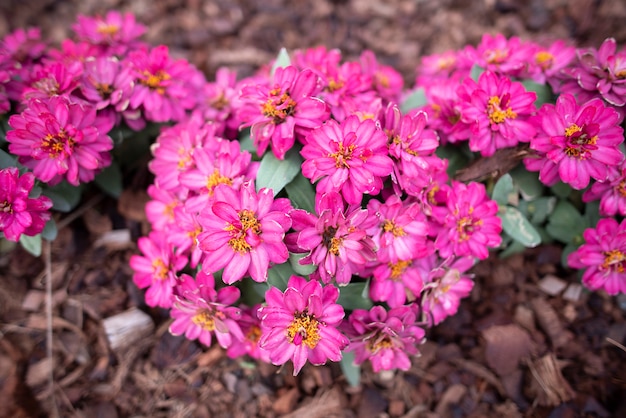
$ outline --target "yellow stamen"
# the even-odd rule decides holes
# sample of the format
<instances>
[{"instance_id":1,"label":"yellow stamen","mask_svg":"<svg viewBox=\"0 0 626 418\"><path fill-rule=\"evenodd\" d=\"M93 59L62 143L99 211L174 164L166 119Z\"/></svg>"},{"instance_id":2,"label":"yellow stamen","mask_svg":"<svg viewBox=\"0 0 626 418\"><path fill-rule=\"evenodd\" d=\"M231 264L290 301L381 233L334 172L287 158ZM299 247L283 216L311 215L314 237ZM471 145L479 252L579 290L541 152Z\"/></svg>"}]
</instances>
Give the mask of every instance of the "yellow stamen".
<instances>
[{"instance_id":1,"label":"yellow stamen","mask_svg":"<svg viewBox=\"0 0 626 418\"><path fill-rule=\"evenodd\" d=\"M386 232L391 232L395 238L400 237L405 236L406 234L402 227L398 226L391 220L385 220L383 224L382 229Z\"/></svg>"},{"instance_id":2,"label":"yellow stamen","mask_svg":"<svg viewBox=\"0 0 626 418\"><path fill-rule=\"evenodd\" d=\"M518 116L512 109L508 108L504 110L501 109L501 101L500 97L496 96L492 96L489 100L487 109L490 121L495 124L503 123L507 119L514 119Z\"/></svg>"},{"instance_id":3,"label":"yellow stamen","mask_svg":"<svg viewBox=\"0 0 626 418\"><path fill-rule=\"evenodd\" d=\"M216 317L221 320L224 316L223 312L216 311L211 311L207 309L204 309L197 312L191 319L193 323L199 326L204 330L209 331L214 331L216 327L215 326L215 321Z\"/></svg>"},{"instance_id":4,"label":"yellow stamen","mask_svg":"<svg viewBox=\"0 0 626 418\"><path fill-rule=\"evenodd\" d=\"M161 281L166 279L169 271L168 267L164 262L162 259L158 258L153 260L152 264L154 271L153 277Z\"/></svg>"},{"instance_id":5,"label":"yellow stamen","mask_svg":"<svg viewBox=\"0 0 626 418\"><path fill-rule=\"evenodd\" d=\"M546 51L539 51L535 56L535 61L539 66L545 70L551 67L554 59L554 56L550 53Z\"/></svg>"},{"instance_id":6,"label":"yellow stamen","mask_svg":"<svg viewBox=\"0 0 626 418\"><path fill-rule=\"evenodd\" d=\"M346 148L344 147L343 143L339 143L337 152L328 154L329 159L331 157L335 159L335 168L348 168L351 166L347 163L352 159L352 153L356 147L354 144L350 145Z\"/></svg>"},{"instance_id":7,"label":"yellow stamen","mask_svg":"<svg viewBox=\"0 0 626 418\"><path fill-rule=\"evenodd\" d=\"M146 70L143 73L144 78L139 80L140 83L146 86L160 94L165 94L165 88L161 83L170 79L171 77L169 74L162 70L158 70L153 74Z\"/></svg>"},{"instance_id":8,"label":"yellow stamen","mask_svg":"<svg viewBox=\"0 0 626 418\"><path fill-rule=\"evenodd\" d=\"M388 265L391 270L391 278L392 280L396 280L400 278L406 269L412 265L412 261L410 260L400 260L395 263L388 263Z\"/></svg>"},{"instance_id":9,"label":"yellow stamen","mask_svg":"<svg viewBox=\"0 0 626 418\"><path fill-rule=\"evenodd\" d=\"M111 24L107 24L103 22L98 25L97 32L103 35L107 35L110 36L116 34L119 30L119 26Z\"/></svg>"},{"instance_id":10,"label":"yellow stamen","mask_svg":"<svg viewBox=\"0 0 626 418\"><path fill-rule=\"evenodd\" d=\"M626 255L619 250L615 249L614 250L606 251L604 253L605 257L604 261L601 265L601 269L605 270L610 269L619 273L624 273L625 269L624 263L626 260Z\"/></svg>"},{"instance_id":11,"label":"yellow stamen","mask_svg":"<svg viewBox=\"0 0 626 418\"><path fill-rule=\"evenodd\" d=\"M319 322L313 317L305 313L296 313L292 322L287 328L287 337L289 342L293 344L298 334L301 338L301 344L305 344L311 349L315 348L320 339L319 328Z\"/></svg>"},{"instance_id":12,"label":"yellow stamen","mask_svg":"<svg viewBox=\"0 0 626 418\"><path fill-rule=\"evenodd\" d=\"M220 174L219 170L215 169L213 173L207 178L206 186L209 191L209 194L212 195L214 189L217 185L221 184L225 184L231 186L232 184L232 179L229 178Z\"/></svg>"}]
</instances>

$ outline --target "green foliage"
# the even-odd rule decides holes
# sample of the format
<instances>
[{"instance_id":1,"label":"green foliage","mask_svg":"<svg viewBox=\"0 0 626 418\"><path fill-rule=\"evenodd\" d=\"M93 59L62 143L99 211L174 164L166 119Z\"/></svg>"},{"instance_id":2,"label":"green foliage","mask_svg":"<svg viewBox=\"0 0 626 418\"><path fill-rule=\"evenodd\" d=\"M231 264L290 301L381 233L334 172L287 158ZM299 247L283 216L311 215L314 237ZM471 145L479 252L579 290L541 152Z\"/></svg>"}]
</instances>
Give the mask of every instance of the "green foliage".
<instances>
[{"instance_id":1,"label":"green foliage","mask_svg":"<svg viewBox=\"0 0 626 418\"><path fill-rule=\"evenodd\" d=\"M2 169L10 167L16 167L17 165L17 157L15 157L11 155L5 151L1 149L0 150L0 169Z\"/></svg>"},{"instance_id":2,"label":"green foliage","mask_svg":"<svg viewBox=\"0 0 626 418\"><path fill-rule=\"evenodd\" d=\"M270 75L273 79L273 76L277 68L283 68L288 66L291 65L291 60L287 51L285 47L281 48L277 57L271 69Z\"/></svg>"},{"instance_id":3,"label":"green foliage","mask_svg":"<svg viewBox=\"0 0 626 418\"><path fill-rule=\"evenodd\" d=\"M315 189L308 179L304 177L301 173L298 173L291 182L288 183L285 187L288 196L294 207L305 210L310 213L315 213Z\"/></svg>"},{"instance_id":4,"label":"green foliage","mask_svg":"<svg viewBox=\"0 0 626 418\"><path fill-rule=\"evenodd\" d=\"M289 262L293 271L297 274L301 276L307 276L312 273L317 269L317 266L313 264L309 264L303 265L298 262L302 259L309 254L307 253L298 254L296 253L289 253Z\"/></svg>"},{"instance_id":5,"label":"green foliage","mask_svg":"<svg viewBox=\"0 0 626 418\"><path fill-rule=\"evenodd\" d=\"M284 160L280 160L274 156L272 152L267 152L262 159L258 170L256 182L257 191L264 187L273 189L275 197L288 183L292 181L301 170L302 159L299 154L297 149L294 147L286 153Z\"/></svg>"},{"instance_id":6,"label":"green foliage","mask_svg":"<svg viewBox=\"0 0 626 418\"><path fill-rule=\"evenodd\" d=\"M284 292L287 287L289 279L292 275L297 275L293 269L290 263L285 263L272 266L268 271L267 285L271 287L275 287Z\"/></svg>"},{"instance_id":7,"label":"green foliage","mask_svg":"<svg viewBox=\"0 0 626 418\"><path fill-rule=\"evenodd\" d=\"M510 174L505 174L497 181L492 192L492 199L496 201L500 205L506 205L509 201L509 197L514 191L513 180Z\"/></svg>"},{"instance_id":8,"label":"green foliage","mask_svg":"<svg viewBox=\"0 0 626 418\"><path fill-rule=\"evenodd\" d=\"M355 387L359 386L360 380L360 366L356 365L354 361L355 357L354 352L345 352L344 350L340 365L344 375L350 386Z\"/></svg>"},{"instance_id":9,"label":"green foliage","mask_svg":"<svg viewBox=\"0 0 626 418\"><path fill-rule=\"evenodd\" d=\"M544 103L553 103L554 99L552 90L549 85L545 84L541 84L530 80L523 80L522 83L528 92L534 92L537 94L537 98L534 103L536 108L540 108Z\"/></svg>"},{"instance_id":10,"label":"green foliage","mask_svg":"<svg viewBox=\"0 0 626 418\"><path fill-rule=\"evenodd\" d=\"M427 104L427 100L426 98L424 89L420 87L409 94L400 105L400 109L403 114L405 114L409 111L423 106Z\"/></svg>"},{"instance_id":11,"label":"green foliage","mask_svg":"<svg viewBox=\"0 0 626 418\"><path fill-rule=\"evenodd\" d=\"M485 69L475 64L476 65L473 65L470 71L470 78L477 82L481 74L484 73Z\"/></svg>"},{"instance_id":12,"label":"green foliage","mask_svg":"<svg viewBox=\"0 0 626 418\"><path fill-rule=\"evenodd\" d=\"M114 198L119 198L123 190L122 172L116 161L112 161L112 163L97 175L94 180L95 184L99 186L105 193Z\"/></svg>"},{"instance_id":13,"label":"green foliage","mask_svg":"<svg viewBox=\"0 0 626 418\"><path fill-rule=\"evenodd\" d=\"M578 244L582 242L582 233L587 226L586 220L574 206L568 201L564 200L560 200L556 205L554 209L548 218L548 222L546 226L546 230L551 237L565 244Z\"/></svg>"},{"instance_id":14,"label":"green foliage","mask_svg":"<svg viewBox=\"0 0 626 418\"><path fill-rule=\"evenodd\" d=\"M65 181L64 181L54 186L49 186L43 189L42 194L50 198L53 203L53 209L62 212L69 212L79 204L82 193L82 186L75 186L71 185Z\"/></svg>"},{"instance_id":15,"label":"green foliage","mask_svg":"<svg viewBox=\"0 0 626 418\"><path fill-rule=\"evenodd\" d=\"M348 311L356 309L369 309L374 305L369 297L369 287L368 282L352 282L339 288L340 292L338 303L344 307Z\"/></svg>"},{"instance_id":16,"label":"green foliage","mask_svg":"<svg viewBox=\"0 0 626 418\"><path fill-rule=\"evenodd\" d=\"M25 250L31 254L36 257L40 256L42 251L42 237L40 233L34 236L28 236L23 233L20 237L19 242Z\"/></svg>"},{"instance_id":17,"label":"green foliage","mask_svg":"<svg viewBox=\"0 0 626 418\"><path fill-rule=\"evenodd\" d=\"M526 247L535 247L541 243L541 237L537 231L530 222L517 208L510 206L501 206L499 213L499 217L502 219L502 229L516 241Z\"/></svg>"},{"instance_id":18,"label":"green foliage","mask_svg":"<svg viewBox=\"0 0 626 418\"><path fill-rule=\"evenodd\" d=\"M57 238L58 231L56 223L54 219L50 219L46 224L44 228L41 233L42 238L47 240L48 241L52 241Z\"/></svg>"}]
</instances>

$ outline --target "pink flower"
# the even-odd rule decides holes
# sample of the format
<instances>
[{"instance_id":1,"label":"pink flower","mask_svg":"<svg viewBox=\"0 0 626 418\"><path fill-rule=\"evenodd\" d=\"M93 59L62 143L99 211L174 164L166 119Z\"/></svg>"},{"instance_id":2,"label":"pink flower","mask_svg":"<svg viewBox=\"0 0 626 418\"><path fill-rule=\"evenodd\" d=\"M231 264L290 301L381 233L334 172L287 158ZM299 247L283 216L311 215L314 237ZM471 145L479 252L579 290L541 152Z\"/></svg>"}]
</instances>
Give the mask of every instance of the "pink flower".
<instances>
[{"instance_id":1,"label":"pink flower","mask_svg":"<svg viewBox=\"0 0 626 418\"><path fill-rule=\"evenodd\" d=\"M410 357L418 354L417 346L424 341L425 330L416 325L416 313L414 307L408 306L400 306L387 311L381 306L375 306L368 311L363 309L357 309L352 312L348 320L346 332L350 338L350 344L345 351L355 351L355 362L358 366L368 360L372 362L372 370L377 373L382 370L391 370L396 369L409 370L411 363Z\"/></svg>"},{"instance_id":2,"label":"pink flower","mask_svg":"<svg viewBox=\"0 0 626 418\"><path fill-rule=\"evenodd\" d=\"M161 45L148 51L144 49L134 50L129 53L128 60L135 79L135 86L130 101L130 107L134 109L143 108L147 120L158 122L175 121L181 121L185 116L185 111L195 106L196 102L196 92L192 82L197 77L196 70L185 60L170 60L168 46Z\"/></svg>"},{"instance_id":3,"label":"pink flower","mask_svg":"<svg viewBox=\"0 0 626 418\"><path fill-rule=\"evenodd\" d=\"M302 165L302 174L313 182L317 182L316 189L319 194L327 193L333 191L341 192L348 203L357 204L361 202L363 194L376 195L382 188L382 179L392 173L393 163L387 154L387 137L375 121L369 120L360 121L357 116L352 115L340 124L333 120L329 120L322 126L313 130L307 138L307 143L300 153L305 159Z\"/></svg>"},{"instance_id":4,"label":"pink flower","mask_svg":"<svg viewBox=\"0 0 626 418\"><path fill-rule=\"evenodd\" d=\"M402 75L390 66L383 65L378 62L374 53L370 49L362 52L359 58L363 74L370 76L373 84L372 86L380 96L388 102L399 102L404 83Z\"/></svg>"},{"instance_id":5,"label":"pink flower","mask_svg":"<svg viewBox=\"0 0 626 418\"><path fill-rule=\"evenodd\" d=\"M436 85L452 78L458 83L458 78L468 76L470 72L473 62L468 59L464 54L460 54L456 51L450 50L442 53L423 56L420 63L416 80L416 85L427 87Z\"/></svg>"},{"instance_id":6,"label":"pink flower","mask_svg":"<svg viewBox=\"0 0 626 418\"><path fill-rule=\"evenodd\" d=\"M578 50L578 65L573 68L570 73L577 83L576 88L566 90L572 93L583 93L584 98L591 98L598 94L611 105L621 107L626 104L626 50L622 49L617 53L617 44L615 38L607 38L598 49L590 48Z\"/></svg>"},{"instance_id":7,"label":"pink flower","mask_svg":"<svg viewBox=\"0 0 626 418\"><path fill-rule=\"evenodd\" d=\"M626 216L626 165L623 160L618 169L610 170L607 180L603 182L594 182L590 188L586 190L583 196L583 201L586 202L594 201L600 199L600 205L599 210L601 216L614 216L618 214L622 216Z\"/></svg>"},{"instance_id":8,"label":"pink flower","mask_svg":"<svg viewBox=\"0 0 626 418\"><path fill-rule=\"evenodd\" d=\"M19 157L19 162L31 169L37 178L49 184L58 184L64 177L72 185L89 182L94 179L96 173L110 164L111 157L108 151L114 147L110 137L100 130L97 125L95 108L73 103L63 96L56 96L46 100L34 99L28 102L27 108L20 114L11 116L8 123L13 129L6 134L10 152Z\"/></svg>"},{"instance_id":9,"label":"pink flower","mask_svg":"<svg viewBox=\"0 0 626 418\"><path fill-rule=\"evenodd\" d=\"M151 224L152 229L162 231L169 229L175 223L175 209L183 204L182 198L173 193L162 189L155 185L149 185L147 191L148 194L152 200L148 201L145 208L146 215L148 220Z\"/></svg>"},{"instance_id":10,"label":"pink flower","mask_svg":"<svg viewBox=\"0 0 626 418\"><path fill-rule=\"evenodd\" d=\"M173 289L176 283L176 273L186 265L187 261L186 257L174 253L172 245L167 242L167 233L160 231L152 231L148 237L140 237L137 244L142 255L132 255L128 264L134 270L133 279L134 283L141 289L147 288L145 299L148 306L168 308L172 306Z\"/></svg>"},{"instance_id":11,"label":"pink flower","mask_svg":"<svg viewBox=\"0 0 626 418\"><path fill-rule=\"evenodd\" d=\"M318 281L308 281L298 276L292 276L284 293L272 286L266 293L266 306L259 309L258 314L261 321L262 334L259 343L260 347L268 351L273 364L281 365L292 359L294 367L294 376L298 374L307 361L315 365L325 364L327 360L340 361L342 357L342 350L348 343L348 339L336 329L344 317L343 307L336 303L339 296L339 290L331 285L322 286Z\"/></svg>"},{"instance_id":12,"label":"pink flower","mask_svg":"<svg viewBox=\"0 0 626 418\"><path fill-rule=\"evenodd\" d=\"M287 239L294 252L305 252L309 250L309 254L300 260L301 265L313 264L317 265L317 271L322 281L328 283L334 278L338 284L345 284L349 283L353 274L358 272L361 267L375 258L373 241L366 231L372 224L368 217L368 211L357 205L346 206L341 196L334 191L320 196L316 195L316 211L319 217L299 209L292 211L290 215L293 221L293 228L296 232L289 235Z\"/></svg>"},{"instance_id":13,"label":"pink flower","mask_svg":"<svg viewBox=\"0 0 626 418\"><path fill-rule=\"evenodd\" d=\"M30 28L26 29L18 29L4 37L0 45L0 57L4 58L3 66L6 66L5 70L9 72L11 79L6 86L7 94L11 100L18 101L21 99L23 90L30 81L33 66L41 61L44 56L47 47L46 43L41 41L41 33L39 28Z\"/></svg>"},{"instance_id":14,"label":"pink flower","mask_svg":"<svg viewBox=\"0 0 626 418\"><path fill-rule=\"evenodd\" d=\"M531 47L527 44L522 43L518 37L512 37L508 40L501 33L494 36L485 33L476 48L470 46L466 47L463 53L470 62L488 71L510 76L517 76L524 68L531 57L532 51Z\"/></svg>"},{"instance_id":15,"label":"pink flower","mask_svg":"<svg viewBox=\"0 0 626 418\"><path fill-rule=\"evenodd\" d=\"M277 68L272 81L269 85L257 84L243 86L241 98L242 105L238 112L242 122L241 127L251 126L251 137L257 149L257 154L262 155L271 142L273 152L278 159L284 159L286 152L294 146L296 136L303 137L312 129L321 125L329 116L329 109L323 101L314 97L321 89L320 80L312 70L299 71L292 66Z\"/></svg>"},{"instance_id":16,"label":"pink flower","mask_svg":"<svg viewBox=\"0 0 626 418\"><path fill-rule=\"evenodd\" d=\"M170 314L174 320L168 330L174 335L182 335L191 340L197 340L207 346L212 346L213 334L222 348L229 348L234 342L243 340L244 336L237 321L240 319L241 313L240 309L232 305L239 299L240 291L235 287L229 286L216 290L213 275L198 272L195 280L187 274L183 274L175 291L174 301Z\"/></svg>"},{"instance_id":17,"label":"pink flower","mask_svg":"<svg viewBox=\"0 0 626 418\"><path fill-rule=\"evenodd\" d=\"M498 210L498 203L488 198L484 184L473 182L467 185L453 180L447 202L448 213L443 222L443 227L439 232L436 238L435 245L441 257L446 258L452 255L461 256L472 256L485 260L488 256L488 248L498 247L501 241L501 219L497 216Z\"/></svg>"},{"instance_id":18,"label":"pink flower","mask_svg":"<svg viewBox=\"0 0 626 418\"><path fill-rule=\"evenodd\" d=\"M600 99L594 99L579 106L571 94L561 94L557 100L556 105L544 104L537 115L539 132L537 136L531 140L530 148L538 151L539 158L528 158L523 161L529 171L540 171L539 179L545 184L553 186L559 179L576 189L584 189L589 183L590 177L604 182L609 176L609 167L617 167L625 157L618 147L624 141L623 130L619 125L620 121L620 114L612 108L606 107Z\"/></svg>"},{"instance_id":19,"label":"pink flower","mask_svg":"<svg viewBox=\"0 0 626 418\"><path fill-rule=\"evenodd\" d=\"M421 294L424 285L422 275L416 260L417 256L405 259L399 259L395 261L382 262L373 269L372 279L369 285L369 296L374 301L385 302L392 308L404 305L407 301L412 302Z\"/></svg>"},{"instance_id":20,"label":"pink flower","mask_svg":"<svg viewBox=\"0 0 626 418\"><path fill-rule=\"evenodd\" d=\"M257 283L266 281L270 262L281 264L288 260L288 252L283 240L286 232L291 226L291 219L288 214L291 208L287 199L274 200L272 189L261 188L257 194L253 182L245 182L238 191L225 184L218 185L214 190L214 199L200 215L198 219L204 230L198 237L200 247L205 253L202 269L209 274L224 268L222 276L225 283L231 284L249 274Z\"/></svg>"},{"instance_id":21,"label":"pink flower","mask_svg":"<svg viewBox=\"0 0 626 418\"><path fill-rule=\"evenodd\" d=\"M224 135L228 138L235 137L241 123L239 119L236 115L236 111L240 106L239 90L237 83L237 72L221 66L216 72L214 81L205 83L203 90L204 102L199 104L204 119L214 122L218 127L216 133L220 135Z\"/></svg>"},{"instance_id":22,"label":"pink flower","mask_svg":"<svg viewBox=\"0 0 626 418\"><path fill-rule=\"evenodd\" d=\"M471 126L471 134L469 140L470 150L479 152L484 156L492 156L497 149L516 146L519 142L528 142L535 134L535 129L533 125L528 119L535 111L534 102L537 96L535 92L527 92L522 84L518 82L511 82L508 76L500 76L488 71L481 74L477 83L470 78L465 79L458 91L463 121Z\"/></svg>"},{"instance_id":23,"label":"pink flower","mask_svg":"<svg viewBox=\"0 0 626 418\"><path fill-rule=\"evenodd\" d=\"M564 70L569 66L576 56L576 48L567 45L565 41L561 40L557 40L547 47L543 47L535 44L532 48L533 59L530 59L524 75L529 78L538 83L542 84L549 83L553 91L559 91L560 87L560 83L566 76Z\"/></svg>"},{"instance_id":24,"label":"pink flower","mask_svg":"<svg viewBox=\"0 0 626 418\"><path fill-rule=\"evenodd\" d=\"M173 245L176 249L177 254L182 254L190 257L190 267L195 268L199 263L203 253L198 244L197 238L202 229L197 219L198 213L193 206L189 204L189 200L187 200L184 205L178 206L174 208L174 222L168 230L168 242Z\"/></svg>"},{"instance_id":25,"label":"pink flower","mask_svg":"<svg viewBox=\"0 0 626 418\"><path fill-rule=\"evenodd\" d=\"M32 173L26 173L20 176L17 167L10 167L0 170L0 230L6 239L15 242L19 241L21 235L33 236L39 234L43 229L46 223L51 217L49 210L52 206L51 200L45 196L34 198L28 197L34 185L34 177Z\"/></svg>"},{"instance_id":26,"label":"pink flower","mask_svg":"<svg viewBox=\"0 0 626 418\"><path fill-rule=\"evenodd\" d=\"M457 92L460 82L456 79L443 79L431 84L424 86L426 96L428 100L428 106L421 108L428 114L428 127L437 131L439 134L441 144L454 143L467 139L471 136L470 125L462 121L461 106Z\"/></svg>"},{"instance_id":27,"label":"pink flower","mask_svg":"<svg viewBox=\"0 0 626 418\"><path fill-rule=\"evenodd\" d=\"M227 350L227 355L231 358L236 358L247 355L254 359L262 361L267 363L271 363L269 352L259 346L261 335L261 321L257 316L257 312L262 306L257 304L251 307L243 306L241 309L241 315L237 322L242 331L243 337L242 341L234 339Z\"/></svg>"},{"instance_id":28,"label":"pink flower","mask_svg":"<svg viewBox=\"0 0 626 418\"><path fill-rule=\"evenodd\" d=\"M122 14L118 11L110 11L104 16L89 17L81 15L77 16L77 22L72 26L80 41L86 41L100 47L103 55L115 55L119 56L123 55L128 51L132 51L145 45L137 39L146 32L146 26L137 23L133 14L129 13Z\"/></svg>"},{"instance_id":29,"label":"pink flower","mask_svg":"<svg viewBox=\"0 0 626 418\"><path fill-rule=\"evenodd\" d=\"M585 269L582 279L584 285L593 290L604 289L608 294L613 295L620 293L626 293L626 221L622 220L620 224L613 218L602 218L595 228L587 228L582 235L586 242L574 252L568 256L568 265L574 268Z\"/></svg>"},{"instance_id":30,"label":"pink flower","mask_svg":"<svg viewBox=\"0 0 626 418\"><path fill-rule=\"evenodd\" d=\"M66 64L58 62L54 62L40 67L33 71L29 85L23 90L22 100L26 101L33 98L44 99L59 95L64 95L68 96L75 90L79 83L79 78L82 73L82 65L79 63Z\"/></svg>"},{"instance_id":31,"label":"pink flower","mask_svg":"<svg viewBox=\"0 0 626 418\"><path fill-rule=\"evenodd\" d=\"M437 259L434 257L422 260L421 266L425 283L421 303L422 309L427 316L429 324L434 325L438 324L443 321L446 317L454 315L458 310L460 304L460 300L468 296L473 288L474 283L471 277L464 273L472 267L474 262L472 257L462 257L449 259L437 266Z\"/></svg>"}]
</instances>

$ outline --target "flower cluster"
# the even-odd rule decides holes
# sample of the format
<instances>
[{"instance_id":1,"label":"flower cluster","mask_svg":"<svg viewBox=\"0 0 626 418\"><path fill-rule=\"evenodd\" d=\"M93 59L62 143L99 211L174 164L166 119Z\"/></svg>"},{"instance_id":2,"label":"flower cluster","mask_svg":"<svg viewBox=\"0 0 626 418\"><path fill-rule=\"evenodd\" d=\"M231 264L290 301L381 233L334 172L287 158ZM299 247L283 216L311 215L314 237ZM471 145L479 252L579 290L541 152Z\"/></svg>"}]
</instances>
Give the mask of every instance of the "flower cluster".
<instances>
[{"instance_id":1,"label":"flower cluster","mask_svg":"<svg viewBox=\"0 0 626 418\"><path fill-rule=\"evenodd\" d=\"M51 186L66 181L73 185L89 182L111 163L112 128L144 129L148 123L164 123L151 149L150 171L154 177L145 211L152 231L138 240L139 253L130 258L134 283L145 292L146 305L171 309L171 332L210 345L215 341L233 357L246 355L281 366L291 360L295 375L306 365L341 360L343 352L353 352L357 365L370 361L374 370L409 369L428 328L455 314L473 287L471 267L502 244L501 208L482 183L456 181L448 176L449 161L435 153L441 145L464 146L477 157L488 158L505 148L518 147L529 150L523 164L548 186L561 181L584 192L584 201L599 200L602 216L626 215L626 202L622 123L626 104L626 55L609 39L598 49L577 49L561 41L545 46L499 35L485 35L479 45L422 58L413 89L405 89L402 76L366 50L356 61L344 61L340 51L320 47L294 51L291 58L283 56L251 77L238 80L236 73L221 67L212 82L186 61L173 59L166 46L149 47L139 39L146 29L130 15L111 12L101 18L80 16L73 28L76 36L55 50L42 43L38 30L16 31L0 43L0 112L17 111L9 118L8 149L29 172L20 178L16 169L0 170L0 226L8 240L39 233L49 216L50 201L29 196L35 178ZM583 235L587 242L570 257L570 266L587 269L582 281L592 289L604 288L611 294L626 291L624 224L608 217ZM554 103L539 94L559 95ZM410 102L420 94L424 99L415 105Z\"/></svg>"}]
</instances>

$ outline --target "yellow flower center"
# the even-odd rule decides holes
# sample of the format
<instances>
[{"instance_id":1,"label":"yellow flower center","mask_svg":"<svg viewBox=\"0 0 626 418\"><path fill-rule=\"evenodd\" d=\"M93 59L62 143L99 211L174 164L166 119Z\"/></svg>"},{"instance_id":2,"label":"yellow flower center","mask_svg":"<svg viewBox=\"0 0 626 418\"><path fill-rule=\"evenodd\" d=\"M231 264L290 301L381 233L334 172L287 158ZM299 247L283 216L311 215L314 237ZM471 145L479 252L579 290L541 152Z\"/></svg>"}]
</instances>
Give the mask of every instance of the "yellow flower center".
<instances>
[{"instance_id":1,"label":"yellow flower center","mask_svg":"<svg viewBox=\"0 0 626 418\"><path fill-rule=\"evenodd\" d=\"M458 220L456 229L459 237L459 241L461 242L469 240L473 231L476 226L480 226L482 224L482 220L474 220L470 217L465 216Z\"/></svg>"},{"instance_id":2,"label":"yellow flower center","mask_svg":"<svg viewBox=\"0 0 626 418\"><path fill-rule=\"evenodd\" d=\"M165 86L162 85L163 82L168 80L172 77L168 73L162 70L157 70L154 74L146 70L142 74L144 78L140 79L139 82L144 85L162 95L165 93Z\"/></svg>"},{"instance_id":3,"label":"yellow flower center","mask_svg":"<svg viewBox=\"0 0 626 418\"><path fill-rule=\"evenodd\" d=\"M41 144L41 148L43 151L48 153L50 158L56 158L63 154L67 154L71 152L75 144L74 139L68 136L65 130L61 129L55 136L49 133L43 138Z\"/></svg>"},{"instance_id":4,"label":"yellow flower center","mask_svg":"<svg viewBox=\"0 0 626 418\"><path fill-rule=\"evenodd\" d=\"M97 32L103 35L107 36L111 36L119 32L119 26L102 22L98 24Z\"/></svg>"},{"instance_id":5,"label":"yellow flower center","mask_svg":"<svg viewBox=\"0 0 626 418\"><path fill-rule=\"evenodd\" d=\"M604 270L609 270L615 271L619 273L624 273L625 269L624 263L626 260L626 255L619 250L615 249L616 250L605 251L604 254L605 257L603 262L600 267Z\"/></svg>"},{"instance_id":6,"label":"yellow flower center","mask_svg":"<svg viewBox=\"0 0 626 418\"><path fill-rule=\"evenodd\" d=\"M96 89L101 97L104 99L108 99L113 91L113 89L111 85L106 83L97 83L96 85Z\"/></svg>"},{"instance_id":7,"label":"yellow flower center","mask_svg":"<svg viewBox=\"0 0 626 418\"><path fill-rule=\"evenodd\" d=\"M200 326L203 330L210 331L214 331L216 327L215 324L216 318L221 321L224 317L224 314L222 312L215 310L203 309L198 311L191 319L194 324Z\"/></svg>"},{"instance_id":8,"label":"yellow flower center","mask_svg":"<svg viewBox=\"0 0 626 418\"><path fill-rule=\"evenodd\" d=\"M382 228L384 232L391 232L395 238L400 237L405 236L406 234L402 227L398 226L391 220L385 220L383 224Z\"/></svg>"},{"instance_id":9,"label":"yellow flower center","mask_svg":"<svg viewBox=\"0 0 626 418\"><path fill-rule=\"evenodd\" d=\"M7 201L3 201L5 202L0 203L0 212L7 213L13 213L13 210L11 204Z\"/></svg>"},{"instance_id":10,"label":"yellow flower center","mask_svg":"<svg viewBox=\"0 0 626 418\"><path fill-rule=\"evenodd\" d=\"M541 68L545 70L551 67L554 59L554 56L550 53L546 51L539 51L535 56L535 61Z\"/></svg>"},{"instance_id":11,"label":"yellow flower center","mask_svg":"<svg viewBox=\"0 0 626 418\"><path fill-rule=\"evenodd\" d=\"M626 180L622 180L615 189L619 194L622 197L626 197Z\"/></svg>"},{"instance_id":12,"label":"yellow flower center","mask_svg":"<svg viewBox=\"0 0 626 418\"><path fill-rule=\"evenodd\" d=\"M246 237L249 231L257 235L261 234L260 225L253 211L246 209L239 211L239 219L242 227L236 227L235 225L231 224L226 227L226 230L231 232L232 237L228 243L233 250L242 254L250 251L252 247L250 245L246 240Z\"/></svg>"},{"instance_id":13,"label":"yellow flower center","mask_svg":"<svg viewBox=\"0 0 626 418\"><path fill-rule=\"evenodd\" d=\"M153 269L153 275L157 280L161 280L161 281L166 279L168 274L168 267L164 262L162 259L158 258L153 260L152 265Z\"/></svg>"},{"instance_id":14,"label":"yellow flower center","mask_svg":"<svg viewBox=\"0 0 626 418\"><path fill-rule=\"evenodd\" d=\"M490 121L494 124L498 124L502 123L507 119L514 119L518 116L511 108L501 109L501 101L500 97L496 96L492 96L488 102L487 112L489 116Z\"/></svg>"},{"instance_id":15,"label":"yellow flower center","mask_svg":"<svg viewBox=\"0 0 626 418\"><path fill-rule=\"evenodd\" d=\"M213 173L207 178L206 186L209 191L209 195L212 195L214 190L217 185L221 184L225 184L229 186L233 185L232 184L232 179L229 178L220 174L219 170L215 169Z\"/></svg>"},{"instance_id":16,"label":"yellow flower center","mask_svg":"<svg viewBox=\"0 0 626 418\"><path fill-rule=\"evenodd\" d=\"M388 335L384 334L375 338L368 339L366 346L367 350L374 354L381 350L386 349L393 348L394 345L391 339Z\"/></svg>"},{"instance_id":17,"label":"yellow flower center","mask_svg":"<svg viewBox=\"0 0 626 418\"><path fill-rule=\"evenodd\" d=\"M564 150L565 154L570 157L581 159L584 159L588 157L590 153L586 146L595 146L598 139L597 135L590 137L587 133L583 132L583 128L575 124L571 124L565 131L565 136L567 140L567 145Z\"/></svg>"},{"instance_id":18,"label":"yellow flower center","mask_svg":"<svg viewBox=\"0 0 626 418\"><path fill-rule=\"evenodd\" d=\"M388 263L388 265L391 271L391 278L392 280L396 280L400 279L405 270L412 265L412 261L410 260L400 260L395 263Z\"/></svg>"},{"instance_id":19,"label":"yellow flower center","mask_svg":"<svg viewBox=\"0 0 626 418\"><path fill-rule=\"evenodd\" d=\"M344 86L344 82L339 80L331 79L330 79L328 83L327 89L329 92L333 92L338 90Z\"/></svg>"},{"instance_id":20,"label":"yellow flower center","mask_svg":"<svg viewBox=\"0 0 626 418\"><path fill-rule=\"evenodd\" d=\"M270 97L262 106L262 113L267 117L272 118L274 124L281 124L289 116L294 114L296 106L296 103L287 92L280 94L280 89L277 88L270 91Z\"/></svg>"},{"instance_id":21,"label":"yellow flower center","mask_svg":"<svg viewBox=\"0 0 626 418\"><path fill-rule=\"evenodd\" d=\"M484 56L485 56L486 61L490 64L499 64L503 62L507 59L508 55L508 51L505 50L505 51L498 49L494 50L490 50L486 51Z\"/></svg>"},{"instance_id":22,"label":"yellow flower center","mask_svg":"<svg viewBox=\"0 0 626 418\"><path fill-rule=\"evenodd\" d=\"M319 328L319 322L314 317L303 312L294 314L294 319L287 328L287 337L289 342L298 345L305 344L311 349L315 348L320 339Z\"/></svg>"},{"instance_id":23,"label":"yellow flower center","mask_svg":"<svg viewBox=\"0 0 626 418\"><path fill-rule=\"evenodd\" d=\"M346 148L342 143L338 143L338 150L334 153L327 154L329 158L331 157L335 159L335 168L349 168L350 166L348 162L352 159L352 154L356 147L354 144L350 145Z\"/></svg>"}]
</instances>

